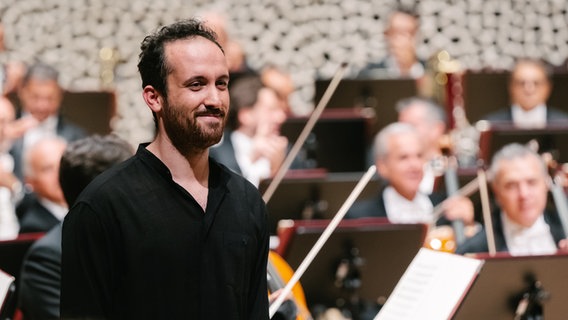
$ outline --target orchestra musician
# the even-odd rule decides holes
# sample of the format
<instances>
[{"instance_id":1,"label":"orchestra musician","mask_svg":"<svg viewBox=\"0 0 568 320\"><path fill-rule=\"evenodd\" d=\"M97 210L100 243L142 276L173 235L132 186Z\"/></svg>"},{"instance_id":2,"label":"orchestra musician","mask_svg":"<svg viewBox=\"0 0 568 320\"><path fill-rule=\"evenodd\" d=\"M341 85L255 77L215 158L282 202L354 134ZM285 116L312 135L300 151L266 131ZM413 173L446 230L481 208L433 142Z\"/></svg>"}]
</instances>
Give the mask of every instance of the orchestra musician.
<instances>
[{"instance_id":1,"label":"orchestra musician","mask_svg":"<svg viewBox=\"0 0 568 320\"><path fill-rule=\"evenodd\" d=\"M59 223L32 245L23 260L19 283L18 306L26 320L56 319L60 317L59 309L61 272L61 240L62 224ZM108 168L125 160L133 154L132 147L125 141L113 135L104 136L92 135L85 138L69 143L62 156L59 168L59 181L66 203L71 206L80 193L95 177Z\"/></svg>"},{"instance_id":2,"label":"orchestra musician","mask_svg":"<svg viewBox=\"0 0 568 320\"><path fill-rule=\"evenodd\" d=\"M494 155L489 170L489 177L496 202L498 206L492 213L493 234L495 241L495 249L499 252L508 252L512 255L554 254L560 246L565 246L566 234L557 213L546 209L548 188L547 183L548 174L546 165L541 157L527 146L514 143L505 146ZM456 249L456 253L460 254L482 252L488 252L487 229L483 229Z\"/></svg>"},{"instance_id":3,"label":"orchestra musician","mask_svg":"<svg viewBox=\"0 0 568 320\"><path fill-rule=\"evenodd\" d=\"M424 169L424 176L419 189L426 194L431 194L434 190L435 180L443 167L443 157L442 150L445 132L446 134L446 115L442 107L432 100L416 96L402 99L398 101L395 107L398 114L398 122L408 123L414 126L419 134L424 145L424 155L426 162Z\"/></svg>"},{"instance_id":4,"label":"orchestra musician","mask_svg":"<svg viewBox=\"0 0 568 320\"><path fill-rule=\"evenodd\" d=\"M398 78L408 78L419 79L423 77L425 73L425 62L421 60L417 57L416 46L418 39L419 23L419 15L411 9L400 6L390 14L385 28L384 35L388 49L388 55L384 60L368 64L357 76L364 78L379 78L383 77Z\"/></svg>"},{"instance_id":5,"label":"orchestra musician","mask_svg":"<svg viewBox=\"0 0 568 320\"><path fill-rule=\"evenodd\" d=\"M374 141L375 163L379 176L386 180L388 184L375 197L356 201L348 211L345 217L349 219L369 217L386 217L391 223L423 223L440 227L430 229L426 243L433 237L438 237L441 233L446 233L454 219L461 219L467 227L474 225L474 210L472 202L467 197L455 196L447 198L441 193L426 194L419 189L424 173L423 168L425 164L424 149L421 139L415 127L407 123L395 122L382 129L376 136ZM361 319L373 319L381 305L362 311ZM434 207L438 205L442 205L444 214L434 222ZM443 241L446 246L438 249L445 251L454 251L456 246L450 241Z\"/></svg>"},{"instance_id":6,"label":"orchestra musician","mask_svg":"<svg viewBox=\"0 0 568 320\"><path fill-rule=\"evenodd\" d=\"M550 96L553 84L551 79L552 73L550 69L543 61L536 59L523 58L517 61L512 71L508 86L509 94L512 106L492 112L482 118L497 123L508 123L512 122L515 126L522 128L544 128L547 124L556 122L568 123L568 114L553 107L547 105L547 100Z\"/></svg>"},{"instance_id":7,"label":"orchestra musician","mask_svg":"<svg viewBox=\"0 0 568 320\"><path fill-rule=\"evenodd\" d=\"M285 107L274 90L264 85L259 77L255 75L240 77L231 85L231 106L228 117L227 126L221 142L210 149L210 155L220 163L240 174L256 186L259 185L260 180L273 177L286 157L288 145L288 139L280 133L280 129L287 116Z\"/></svg>"},{"instance_id":8,"label":"orchestra musician","mask_svg":"<svg viewBox=\"0 0 568 320\"><path fill-rule=\"evenodd\" d=\"M374 141L375 155L375 162L379 176L385 179L389 184L374 198L356 201L346 214L346 218L379 217L386 217L392 223L433 223L433 207L439 204L443 205L444 213L434 224L439 225L449 225L453 219L461 219L467 225L474 225L474 211L472 202L468 198L457 196L447 198L441 193L426 194L420 190L420 185L423 178L425 161L424 156L424 146L416 129L408 123L395 122L382 129L376 136Z\"/></svg>"}]
</instances>

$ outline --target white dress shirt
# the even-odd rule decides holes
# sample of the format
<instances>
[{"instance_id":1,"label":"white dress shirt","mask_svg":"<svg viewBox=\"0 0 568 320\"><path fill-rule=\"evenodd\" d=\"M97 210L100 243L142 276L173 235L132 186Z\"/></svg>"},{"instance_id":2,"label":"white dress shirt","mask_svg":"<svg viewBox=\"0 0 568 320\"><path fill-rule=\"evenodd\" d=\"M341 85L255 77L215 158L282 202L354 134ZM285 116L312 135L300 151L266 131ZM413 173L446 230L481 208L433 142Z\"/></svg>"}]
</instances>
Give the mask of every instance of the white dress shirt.
<instances>
[{"instance_id":1,"label":"white dress shirt","mask_svg":"<svg viewBox=\"0 0 568 320\"><path fill-rule=\"evenodd\" d=\"M384 189L383 195L387 216L390 222L395 223L430 223L433 218L433 205L428 196L420 192L419 191L412 201L407 199L400 195L393 187L389 186Z\"/></svg>"},{"instance_id":2,"label":"white dress shirt","mask_svg":"<svg viewBox=\"0 0 568 320\"><path fill-rule=\"evenodd\" d=\"M550 231L550 227L545 221L543 216L540 216L536 222L530 227L524 227L509 219L507 215L502 212L501 217L503 225L503 230L506 243L511 255L542 255L555 253L557 251L557 247Z\"/></svg>"},{"instance_id":3,"label":"white dress shirt","mask_svg":"<svg viewBox=\"0 0 568 320\"><path fill-rule=\"evenodd\" d=\"M68 212L68 208L67 206L63 206L44 198L39 198L38 200L40 203L42 205L59 220L62 221L67 213Z\"/></svg>"},{"instance_id":4,"label":"white dress shirt","mask_svg":"<svg viewBox=\"0 0 568 320\"><path fill-rule=\"evenodd\" d=\"M542 128L546 127L546 117L547 109L545 105L541 104L530 110L526 111L517 105L512 105L512 116L513 122L517 127L526 128Z\"/></svg>"},{"instance_id":5,"label":"white dress shirt","mask_svg":"<svg viewBox=\"0 0 568 320\"><path fill-rule=\"evenodd\" d=\"M23 146L24 150L25 150L40 140L47 137L53 137L57 136L57 132L58 116L50 116L40 123L35 127L28 129L23 138ZM23 116L30 116L29 114Z\"/></svg>"},{"instance_id":6,"label":"white dress shirt","mask_svg":"<svg viewBox=\"0 0 568 320\"><path fill-rule=\"evenodd\" d=\"M249 181L258 187L260 180L270 177L271 169L269 160L265 158L260 158L253 162L251 159L251 154L253 150L253 141L249 136L237 131L233 131L230 138L235 151L235 156L243 176Z\"/></svg>"},{"instance_id":7,"label":"white dress shirt","mask_svg":"<svg viewBox=\"0 0 568 320\"><path fill-rule=\"evenodd\" d=\"M19 231L19 223L15 212L16 196L10 188L0 187L0 240L7 240L17 238ZM14 159L7 153L5 154L0 154L0 165L2 170L10 172L13 170L14 164Z\"/></svg>"}]
</instances>

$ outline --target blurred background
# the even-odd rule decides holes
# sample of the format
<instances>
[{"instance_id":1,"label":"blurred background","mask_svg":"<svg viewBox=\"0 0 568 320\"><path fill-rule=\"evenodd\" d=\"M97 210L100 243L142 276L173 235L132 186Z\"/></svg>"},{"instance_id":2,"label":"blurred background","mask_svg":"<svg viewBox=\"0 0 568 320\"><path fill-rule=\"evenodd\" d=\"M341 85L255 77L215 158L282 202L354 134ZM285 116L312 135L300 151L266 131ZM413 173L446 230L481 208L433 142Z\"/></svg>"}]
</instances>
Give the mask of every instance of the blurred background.
<instances>
[{"instance_id":1,"label":"blurred background","mask_svg":"<svg viewBox=\"0 0 568 320\"><path fill-rule=\"evenodd\" d=\"M4 50L0 54L0 62L15 60L31 63L39 59L59 69L61 83L66 89L74 91L91 91L112 90L116 97L116 113L110 125L112 131L134 144L151 139L153 132L152 118L141 98L140 82L136 66L140 42L145 34L163 24L211 10L225 12L229 36L240 44L251 69L258 70L267 65L280 66L289 72L295 85L295 91L291 97L291 110L298 115L306 115L313 109L315 89L314 80L318 78L330 78L342 62L349 62L349 74L355 74L369 62L381 60L386 54L383 30L388 13L399 5L413 5L420 16L421 22L417 55L425 61L441 50L446 50L466 70L507 70L512 67L515 57L524 56L542 58L560 70L566 70L566 59L568 55L568 12L565 0L524 1L476 0L367 1L361 0L326 0L202 1L163 0L159 1L135 0L118 1L104 0L5 0L0 2L0 20L4 28Z\"/></svg>"}]
</instances>

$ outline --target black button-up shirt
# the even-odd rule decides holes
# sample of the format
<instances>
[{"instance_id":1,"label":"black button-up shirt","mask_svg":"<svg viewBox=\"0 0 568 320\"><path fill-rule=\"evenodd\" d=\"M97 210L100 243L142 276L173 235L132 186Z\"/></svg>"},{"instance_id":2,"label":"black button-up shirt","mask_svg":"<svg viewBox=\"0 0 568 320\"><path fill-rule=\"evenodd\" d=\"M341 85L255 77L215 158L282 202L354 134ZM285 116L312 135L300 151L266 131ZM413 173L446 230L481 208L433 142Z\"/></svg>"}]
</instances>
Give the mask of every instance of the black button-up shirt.
<instances>
[{"instance_id":1,"label":"black button-up shirt","mask_svg":"<svg viewBox=\"0 0 568 320\"><path fill-rule=\"evenodd\" d=\"M210 159L209 192L205 212L187 191L174 182L168 168L142 144L134 157L102 174L86 188L66 217L63 225L61 313L63 317L85 317L127 319L268 319L266 273L269 237L265 205L257 189L243 178Z\"/></svg>"}]
</instances>

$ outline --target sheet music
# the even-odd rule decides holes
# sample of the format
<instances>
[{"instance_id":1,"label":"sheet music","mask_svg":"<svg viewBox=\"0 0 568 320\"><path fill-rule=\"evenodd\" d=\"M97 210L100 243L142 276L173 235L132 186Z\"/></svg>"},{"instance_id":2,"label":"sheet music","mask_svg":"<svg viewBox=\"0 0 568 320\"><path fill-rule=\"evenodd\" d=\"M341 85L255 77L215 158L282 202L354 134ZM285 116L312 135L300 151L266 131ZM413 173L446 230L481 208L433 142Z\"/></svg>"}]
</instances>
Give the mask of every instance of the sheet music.
<instances>
[{"instance_id":1,"label":"sheet music","mask_svg":"<svg viewBox=\"0 0 568 320\"><path fill-rule=\"evenodd\" d=\"M435 320L450 319L458 305L482 267L485 261L453 254L422 248L415 257L401 278L385 304L375 318L375 320L385 320L424 319Z\"/></svg>"},{"instance_id":2,"label":"sheet music","mask_svg":"<svg viewBox=\"0 0 568 320\"><path fill-rule=\"evenodd\" d=\"M12 276L0 270L0 307L1 307L7 295L11 285L15 280L16 279Z\"/></svg>"}]
</instances>

